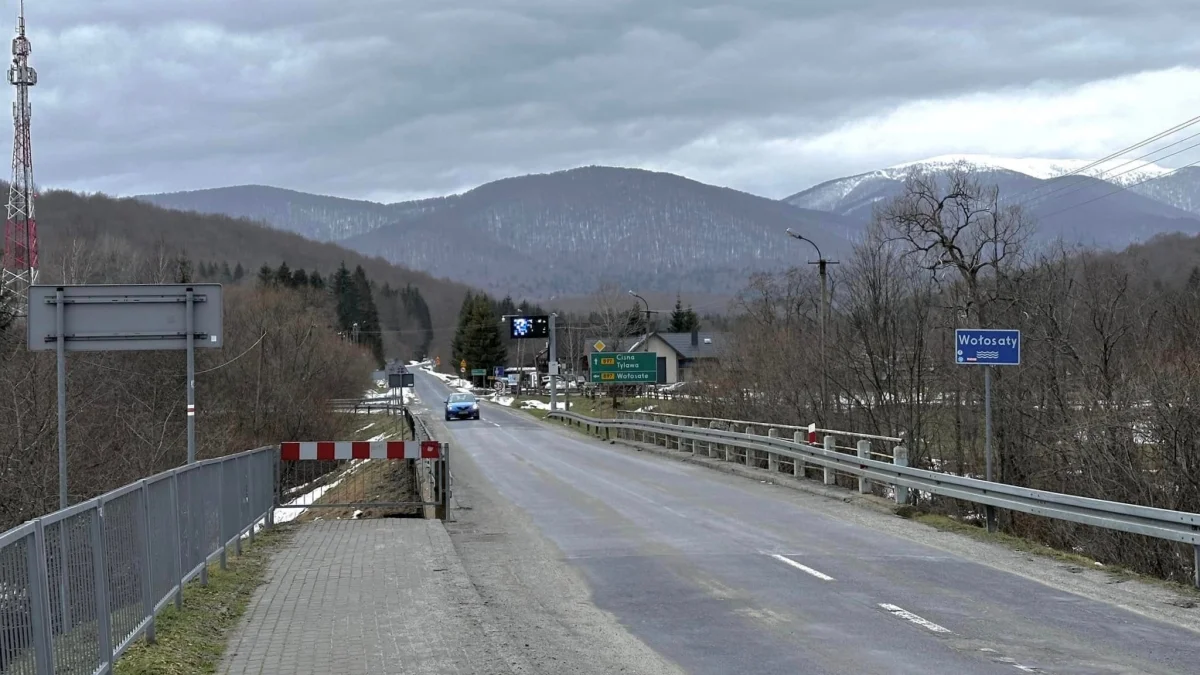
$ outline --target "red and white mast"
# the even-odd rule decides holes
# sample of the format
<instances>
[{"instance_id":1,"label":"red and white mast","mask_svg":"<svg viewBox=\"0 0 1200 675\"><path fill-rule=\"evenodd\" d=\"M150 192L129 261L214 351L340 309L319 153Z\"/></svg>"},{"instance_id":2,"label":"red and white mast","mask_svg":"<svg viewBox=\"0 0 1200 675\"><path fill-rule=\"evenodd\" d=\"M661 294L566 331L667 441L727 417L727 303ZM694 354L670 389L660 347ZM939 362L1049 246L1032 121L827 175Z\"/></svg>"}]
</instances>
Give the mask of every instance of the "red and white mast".
<instances>
[{"instance_id":1,"label":"red and white mast","mask_svg":"<svg viewBox=\"0 0 1200 675\"><path fill-rule=\"evenodd\" d=\"M8 73L8 80L16 89L16 99L13 105L14 137L11 180L6 215L4 247L0 280L18 299L27 299L28 286L37 283L38 265L38 243L34 202L34 189L30 134L31 107L29 100L29 87L37 84L37 72L27 64L32 47L25 33L24 0L21 0L16 37L12 41L13 58Z\"/></svg>"}]
</instances>

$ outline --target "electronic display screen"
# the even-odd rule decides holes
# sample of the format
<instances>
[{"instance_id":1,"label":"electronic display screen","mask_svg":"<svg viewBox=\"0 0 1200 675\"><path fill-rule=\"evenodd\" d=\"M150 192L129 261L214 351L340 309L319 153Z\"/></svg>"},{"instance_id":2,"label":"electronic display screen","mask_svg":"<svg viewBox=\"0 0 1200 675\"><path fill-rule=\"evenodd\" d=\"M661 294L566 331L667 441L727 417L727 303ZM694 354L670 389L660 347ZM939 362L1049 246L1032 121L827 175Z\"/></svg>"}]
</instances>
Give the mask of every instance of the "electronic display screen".
<instances>
[{"instance_id":1,"label":"electronic display screen","mask_svg":"<svg viewBox=\"0 0 1200 675\"><path fill-rule=\"evenodd\" d=\"M544 339L549 337L549 316L523 316L521 317L513 317L510 321L510 337L513 339L533 339L540 338Z\"/></svg>"}]
</instances>

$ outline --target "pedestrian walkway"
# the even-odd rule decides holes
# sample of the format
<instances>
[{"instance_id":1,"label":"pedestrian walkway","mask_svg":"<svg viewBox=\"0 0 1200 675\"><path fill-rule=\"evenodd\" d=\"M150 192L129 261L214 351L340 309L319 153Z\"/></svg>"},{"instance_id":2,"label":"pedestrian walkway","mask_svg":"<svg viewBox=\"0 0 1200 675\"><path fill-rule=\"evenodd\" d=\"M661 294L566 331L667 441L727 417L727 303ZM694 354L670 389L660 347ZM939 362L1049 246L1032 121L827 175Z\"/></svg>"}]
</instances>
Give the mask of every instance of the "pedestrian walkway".
<instances>
[{"instance_id":1,"label":"pedestrian walkway","mask_svg":"<svg viewBox=\"0 0 1200 675\"><path fill-rule=\"evenodd\" d=\"M440 521L411 519L320 521L302 525L288 547L273 556L267 583L258 589L218 671L230 675L369 675L509 672L509 668L495 656L480 627L481 603L467 576Z\"/></svg>"}]
</instances>

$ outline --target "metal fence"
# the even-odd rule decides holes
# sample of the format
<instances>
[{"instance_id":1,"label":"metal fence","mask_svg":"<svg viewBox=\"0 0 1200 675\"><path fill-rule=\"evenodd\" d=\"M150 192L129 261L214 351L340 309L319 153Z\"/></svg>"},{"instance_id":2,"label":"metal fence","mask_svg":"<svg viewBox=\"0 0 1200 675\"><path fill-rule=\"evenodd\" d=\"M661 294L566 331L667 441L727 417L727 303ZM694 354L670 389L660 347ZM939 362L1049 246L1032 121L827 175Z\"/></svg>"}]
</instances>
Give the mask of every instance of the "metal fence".
<instances>
[{"instance_id":1,"label":"metal fence","mask_svg":"<svg viewBox=\"0 0 1200 675\"><path fill-rule=\"evenodd\" d=\"M155 615L170 603L181 605L183 584L196 577L207 584L207 565L218 558L224 568L229 547L240 553L242 536L253 536L257 524L270 525L278 455L275 447L266 447L173 469L37 519L0 534L0 675L87 675L111 673L117 657L143 634L153 641Z\"/></svg>"},{"instance_id":2,"label":"metal fence","mask_svg":"<svg viewBox=\"0 0 1200 675\"><path fill-rule=\"evenodd\" d=\"M837 446L835 436L826 435L821 446L808 443L798 430L790 441L772 430L765 436L717 428L715 420L701 426L686 418L673 423L632 419L597 419L555 410L547 415L625 439L665 445L684 451L779 471L789 463L794 474L800 477L806 464L823 468L825 484L833 484L835 471L858 477L859 492L871 493L873 483L888 486L898 504L908 503L910 488L926 493L1091 526L1157 538L1191 545L1195 556L1195 584L1200 588L1200 514L1115 502L1022 487L909 467L907 449L897 445L889 459L874 459L869 439L859 440L853 454Z\"/></svg>"}]
</instances>

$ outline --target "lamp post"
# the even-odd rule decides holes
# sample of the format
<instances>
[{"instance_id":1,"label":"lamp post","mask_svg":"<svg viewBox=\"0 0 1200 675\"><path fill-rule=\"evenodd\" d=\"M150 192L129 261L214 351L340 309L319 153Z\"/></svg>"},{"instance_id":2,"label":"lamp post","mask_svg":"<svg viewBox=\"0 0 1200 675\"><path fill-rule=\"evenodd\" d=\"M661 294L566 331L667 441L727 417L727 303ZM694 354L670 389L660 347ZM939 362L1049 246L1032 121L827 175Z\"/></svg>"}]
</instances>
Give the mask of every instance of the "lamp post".
<instances>
[{"instance_id":1,"label":"lamp post","mask_svg":"<svg viewBox=\"0 0 1200 675\"><path fill-rule=\"evenodd\" d=\"M645 307L645 336L648 337L650 325L649 322L651 312L649 308L648 303L644 298L636 293L632 290L629 290L628 293L642 302Z\"/></svg>"},{"instance_id":2,"label":"lamp post","mask_svg":"<svg viewBox=\"0 0 1200 675\"><path fill-rule=\"evenodd\" d=\"M818 265L821 290L820 319L819 317L821 371L821 418L820 422L822 426L828 424L828 407L827 384L828 376L826 338L827 323L830 310L830 300L827 277L827 266L831 264L839 264L838 261L832 261L825 259L816 243L789 228L787 234L796 239L809 243L817 253L818 261L809 261L809 263Z\"/></svg>"}]
</instances>

